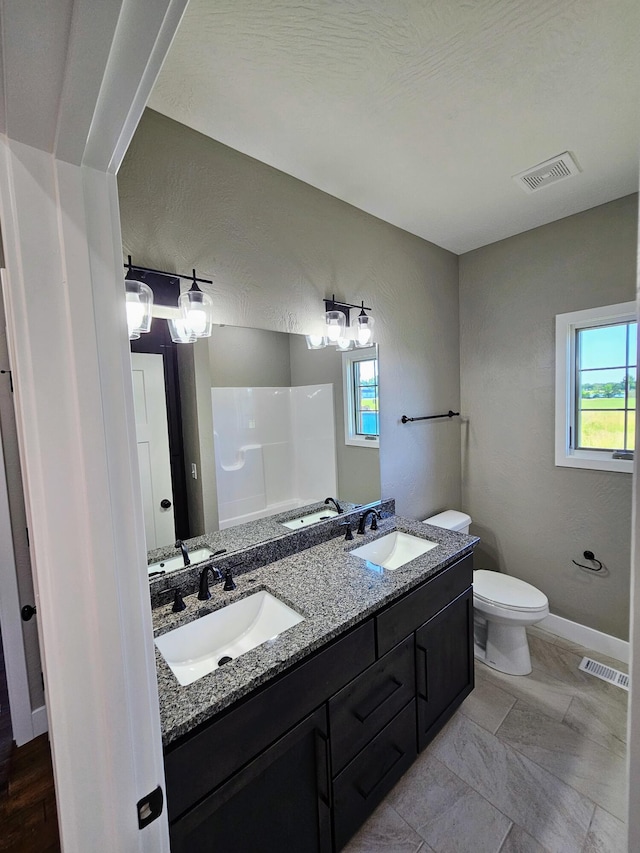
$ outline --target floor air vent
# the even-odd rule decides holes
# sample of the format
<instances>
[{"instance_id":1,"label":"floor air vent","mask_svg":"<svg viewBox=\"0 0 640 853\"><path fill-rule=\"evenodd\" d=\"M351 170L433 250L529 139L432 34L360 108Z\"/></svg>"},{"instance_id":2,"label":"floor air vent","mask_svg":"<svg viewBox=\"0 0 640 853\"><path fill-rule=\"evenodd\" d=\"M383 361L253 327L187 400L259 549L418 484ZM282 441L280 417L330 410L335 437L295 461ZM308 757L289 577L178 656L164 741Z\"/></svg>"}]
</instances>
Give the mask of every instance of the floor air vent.
<instances>
[{"instance_id":1,"label":"floor air vent","mask_svg":"<svg viewBox=\"0 0 640 853\"><path fill-rule=\"evenodd\" d=\"M628 675L624 673L600 663L588 657L583 657L578 669L583 671L628 691L630 681Z\"/></svg>"},{"instance_id":2,"label":"floor air vent","mask_svg":"<svg viewBox=\"0 0 640 853\"><path fill-rule=\"evenodd\" d=\"M565 152L512 177L513 179L526 193L532 193L544 187L580 173L580 169L572 156L569 152Z\"/></svg>"}]
</instances>

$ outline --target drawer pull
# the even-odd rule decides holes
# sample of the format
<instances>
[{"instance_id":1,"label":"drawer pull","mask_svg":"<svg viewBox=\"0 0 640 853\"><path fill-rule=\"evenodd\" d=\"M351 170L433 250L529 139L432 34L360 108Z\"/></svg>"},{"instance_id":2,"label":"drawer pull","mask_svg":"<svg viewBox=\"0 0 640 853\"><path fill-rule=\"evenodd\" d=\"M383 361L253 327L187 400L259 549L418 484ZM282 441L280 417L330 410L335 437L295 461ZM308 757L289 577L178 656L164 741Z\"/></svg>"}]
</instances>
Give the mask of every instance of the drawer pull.
<instances>
[{"instance_id":1,"label":"drawer pull","mask_svg":"<svg viewBox=\"0 0 640 853\"><path fill-rule=\"evenodd\" d=\"M417 695L428 702L427 666L427 650L423 647L417 644L416 649L417 659L416 657L417 671Z\"/></svg>"},{"instance_id":2,"label":"drawer pull","mask_svg":"<svg viewBox=\"0 0 640 853\"><path fill-rule=\"evenodd\" d=\"M393 676L390 679L393 685L392 689L375 704L371 709L364 713L354 710L353 713L360 723L364 723L370 716L397 693L397 691L403 687L403 683Z\"/></svg>"},{"instance_id":3,"label":"drawer pull","mask_svg":"<svg viewBox=\"0 0 640 853\"><path fill-rule=\"evenodd\" d=\"M380 778L374 783L372 787L366 790L359 784L354 785L357 791L366 801L375 791L377 787L383 783L386 778L393 770L399 762L403 759L405 755L404 751L400 750L396 745L392 745L397 755L388 768L384 772Z\"/></svg>"}]
</instances>

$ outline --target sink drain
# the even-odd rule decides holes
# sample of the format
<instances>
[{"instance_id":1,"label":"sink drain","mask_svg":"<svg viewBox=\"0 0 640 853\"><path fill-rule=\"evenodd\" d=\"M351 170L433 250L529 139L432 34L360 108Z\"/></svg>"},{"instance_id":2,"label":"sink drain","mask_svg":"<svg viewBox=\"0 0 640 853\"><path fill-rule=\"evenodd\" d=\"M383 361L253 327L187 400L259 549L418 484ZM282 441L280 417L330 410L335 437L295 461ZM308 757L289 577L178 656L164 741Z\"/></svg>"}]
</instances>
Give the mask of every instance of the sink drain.
<instances>
[{"instance_id":1,"label":"sink drain","mask_svg":"<svg viewBox=\"0 0 640 853\"><path fill-rule=\"evenodd\" d=\"M229 656L223 656L218 662L218 666L221 666L231 661L232 661L233 658Z\"/></svg>"}]
</instances>

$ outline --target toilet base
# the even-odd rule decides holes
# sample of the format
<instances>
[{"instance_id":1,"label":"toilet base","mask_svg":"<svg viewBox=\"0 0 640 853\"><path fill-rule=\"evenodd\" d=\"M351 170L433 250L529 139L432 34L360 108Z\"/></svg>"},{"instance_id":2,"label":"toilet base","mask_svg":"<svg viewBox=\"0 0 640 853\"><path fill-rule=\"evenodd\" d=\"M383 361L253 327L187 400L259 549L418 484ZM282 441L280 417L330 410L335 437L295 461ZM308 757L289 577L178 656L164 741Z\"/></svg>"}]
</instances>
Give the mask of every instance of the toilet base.
<instances>
[{"instance_id":1,"label":"toilet base","mask_svg":"<svg viewBox=\"0 0 640 853\"><path fill-rule=\"evenodd\" d=\"M515 675L527 675L531 673L532 669L528 642L524 625L508 625L487 620L486 648L484 652L477 644L474 648L475 655L488 666L506 674Z\"/></svg>"}]
</instances>

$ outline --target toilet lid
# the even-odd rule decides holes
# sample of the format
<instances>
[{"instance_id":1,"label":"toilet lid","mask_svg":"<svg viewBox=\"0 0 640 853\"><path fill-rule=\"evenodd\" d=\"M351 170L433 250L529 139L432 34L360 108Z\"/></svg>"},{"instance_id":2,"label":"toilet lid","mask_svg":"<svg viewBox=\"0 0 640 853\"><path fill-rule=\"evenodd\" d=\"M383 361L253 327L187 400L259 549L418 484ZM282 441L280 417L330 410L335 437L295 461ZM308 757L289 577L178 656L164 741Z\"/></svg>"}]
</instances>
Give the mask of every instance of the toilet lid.
<instances>
[{"instance_id":1,"label":"toilet lid","mask_svg":"<svg viewBox=\"0 0 640 853\"><path fill-rule=\"evenodd\" d=\"M474 595L488 602L520 610L535 610L544 608L548 606L548 599L543 593L533 586L523 581L501 573L484 570L475 570L473 574Z\"/></svg>"}]
</instances>

